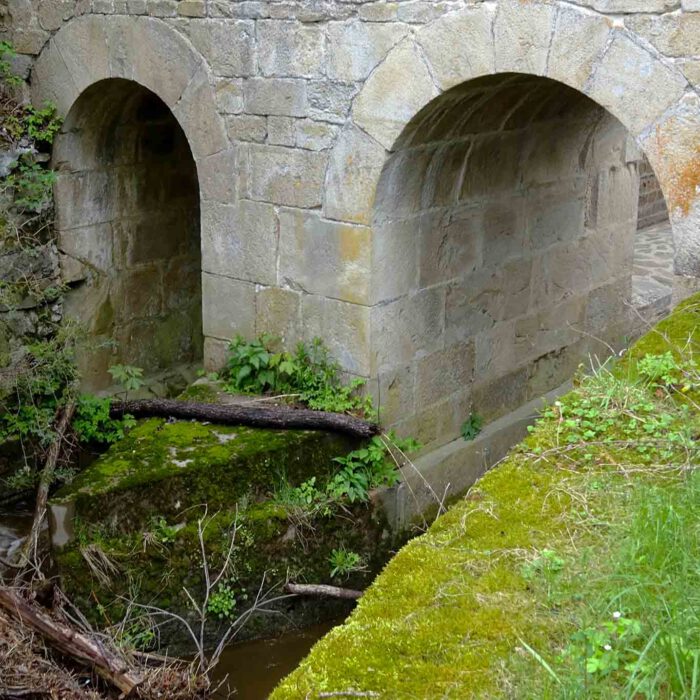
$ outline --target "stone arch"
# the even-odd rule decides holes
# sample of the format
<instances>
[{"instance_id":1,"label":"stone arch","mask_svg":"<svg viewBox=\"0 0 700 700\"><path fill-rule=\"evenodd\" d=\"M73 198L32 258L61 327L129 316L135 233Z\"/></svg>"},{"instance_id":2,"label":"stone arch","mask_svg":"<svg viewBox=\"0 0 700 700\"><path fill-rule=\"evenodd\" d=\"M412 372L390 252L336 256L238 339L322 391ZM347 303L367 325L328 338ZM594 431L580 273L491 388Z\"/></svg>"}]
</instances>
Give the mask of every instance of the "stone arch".
<instances>
[{"instance_id":1,"label":"stone arch","mask_svg":"<svg viewBox=\"0 0 700 700\"><path fill-rule=\"evenodd\" d=\"M430 255L432 230L422 224L436 215L435 200L449 195L436 175L428 192L419 181L426 172L457 174L464 188L463 153L440 146L449 120L481 120L481 129L492 118L532 120L540 109L564 109L563 115L577 123L575 133L567 134L564 122L558 126L562 149L553 143L553 168L564 174L570 166L571 201L559 200L551 210L577 221L603 239L618 223L631 236L636 225L631 212L638 205L628 167L645 153L656 172L672 216L676 275L696 276L700 270L700 201L696 189L700 179L700 103L680 72L640 44L634 36L595 13L563 4L505 0L455 11L418 30L396 46L370 76L353 101L351 115L329 159L323 210L327 218L372 226L371 313L370 366L386 421L420 438L434 453L423 465L450 464L452 489L464 488L490 461L497 460L521 433L503 430L482 453L456 439L460 424L474 407L494 419L571 376L582 353L560 353L565 346L558 337L570 321L556 314L572 312L602 322L607 302L616 304L630 278L602 281L586 291L583 299L572 299L567 312L555 305L542 311L551 317L530 320L538 330L543 328L542 362L534 383L532 371L514 359L512 376L498 372L478 388L483 398L506 397L502 404L486 410L458 387L476 371L474 338L459 338L459 329L446 330L449 266L469 266L471 251L457 247L432 257L434 277L418 267L413 253ZM604 185L621 194L631 207L615 212L606 201L592 202L596 207L607 207L611 219L597 227L591 226L590 177L594 167L610 167L611 180ZM495 275L496 293L511 287L514 302L524 293L516 266ZM491 344L482 357L509 345L508 335L518 321L506 318L504 337L481 338L479 342ZM580 190L571 156L587 153L582 171L587 186ZM510 143L511 149L500 154L506 167L520 162L519 143ZM617 163L606 164L593 151L606 140ZM476 95L499 85L512 87L479 102ZM472 318L461 325L472 329L485 319ZM410 251L417 239L427 244L425 251ZM547 128L543 122L540 143L547 145ZM508 189L512 182L480 183ZM577 274L575 257L567 263L570 273ZM402 203L418 200L421 205L401 209ZM483 168L489 165L487 151L481 153ZM469 105L472 90L471 113L458 113ZM546 160L540 163L542 177L546 177ZM472 179L468 186L476 191L480 184ZM523 337L528 322L520 318ZM509 231L505 222L501 228L507 239ZM482 291L488 297L490 278ZM540 93L545 105L532 98ZM620 257L630 257L624 245ZM619 337L622 328L609 328Z\"/></svg>"},{"instance_id":2,"label":"stone arch","mask_svg":"<svg viewBox=\"0 0 700 700\"><path fill-rule=\"evenodd\" d=\"M230 203L234 198L235 156L216 108L209 69L202 57L179 32L155 18L90 15L73 19L52 37L39 57L32 72L32 93L37 105L51 100L67 120L54 148L54 161L59 169L57 189L57 216L60 230L74 227L83 212L70 210L68 203L74 193L61 200L61 187L76 183L76 174L84 167L97 174L101 157L111 161L132 157L132 171L145 169L147 163L139 163L133 151L143 146L148 124L142 124L131 134L126 124L139 122L138 112L152 107L175 139L179 155L169 154L173 165L180 158L191 191L182 198L195 197L188 205L190 214L196 216L198 250L191 255L184 267L196 265L196 289L189 290L189 304L202 298L198 313L190 312L188 323L196 322L200 327L189 329L190 343L175 337L171 359L162 356L150 369L155 370L176 358L178 346L184 359L201 357L202 309L207 309L207 285L200 282L214 255L210 243L221 203ZM162 332L175 317L166 307L184 294L193 281L191 272L176 273L175 253L162 254L157 273L172 286L161 303ZM107 381L105 370L110 360L96 355L86 373L92 388L101 388ZM129 135L118 153L105 151L105 134L121 130ZM123 203L131 196L131 207L139 197L122 189L101 193L101 197L120 197ZM133 276L144 272L145 260L134 261ZM86 274L69 261L68 277ZM150 195L154 195L158 174L154 171L150 180ZM182 246L190 247L192 236L183 232ZM141 198L141 219L149 218ZM103 325L104 313L90 321ZM109 206L101 201L98 207L104 215ZM128 250L127 257L135 255L129 236ZM205 312L203 329L206 336L208 319ZM126 352L124 361L134 354Z\"/></svg>"},{"instance_id":3,"label":"stone arch","mask_svg":"<svg viewBox=\"0 0 700 700\"><path fill-rule=\"evenodd\" d=\"M329 161L323 210L327 217L362 224L371 223L375 192L386 159L413 117L437 96L458 85L494 73L522 73L546 77L565 84L587 95L626 126L653 166L669 206L675 241L675 268L678 275L697 276L700 269L700 99L679 70L642 44L637 38L598 13L559 2L504 0L496 4L486 3L453 12L421 28L394 47L366 81L353 102L351 117L336 145ZM382 272L374 269L375 277L382 278Z\"/></svg>"}]
</instances>

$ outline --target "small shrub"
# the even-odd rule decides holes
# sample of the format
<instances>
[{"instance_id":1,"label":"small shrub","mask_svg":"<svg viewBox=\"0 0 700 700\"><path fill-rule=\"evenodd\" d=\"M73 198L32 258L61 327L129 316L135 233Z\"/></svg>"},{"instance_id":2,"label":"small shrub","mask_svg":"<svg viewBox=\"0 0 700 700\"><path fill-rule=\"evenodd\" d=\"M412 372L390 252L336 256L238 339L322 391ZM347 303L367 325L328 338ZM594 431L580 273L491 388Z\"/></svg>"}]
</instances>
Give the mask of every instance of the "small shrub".
<instances>
[{"instance_id":1,"label":"small shrub","mask_svg":"<svg viewBox=\"0 0 700 700\"><path fill-rule=\"evenodd\" d=\"M483 425L483 421L482 417L475 413L472 413L466 421L461 425L461 435L465 441L469 441L474 440L481 431Z\"/></svg>"},{"instance_id":2,"label":"small shrub","mask_svg":"<svg viewBox=\"0 0 700 700\"><path fill-rule=\"evenodd\" d=\"M220 620L230 620L234 618L237 605L236 596L236 592L232 585L228 582L222 582L217 587L210 597L207 604L207 611L212 614Z\"/></svg>"},{"instance_id":3,"label":"small shrub","mask_svg":"<svg viewBox=\"0 0 700 700\"><path fill-rule=\"evenodd\" d=\"M81 442L89 443L91 442L107 444L112 444L123 438L126 432L136 424L134 417L128 414L119 419L110 418L110 410L111 400L107 398L98 398L92 395L81 395L73 422L73 428Z\"/></svg>"},{"instance_id":4,"label":"small shrub","mask_svg":"<svg viewBox=\"0 0 700 700\"><path fill-rule=\"evenodd\" d=\"M330 574L332 579L337 576L346 577L355 571L359 571L365 568L364 563L360 555L355 552L346 550L344 547L337 549L333 549L329 557L329 562L332 568Z\"/></svg>"}]
</instances>

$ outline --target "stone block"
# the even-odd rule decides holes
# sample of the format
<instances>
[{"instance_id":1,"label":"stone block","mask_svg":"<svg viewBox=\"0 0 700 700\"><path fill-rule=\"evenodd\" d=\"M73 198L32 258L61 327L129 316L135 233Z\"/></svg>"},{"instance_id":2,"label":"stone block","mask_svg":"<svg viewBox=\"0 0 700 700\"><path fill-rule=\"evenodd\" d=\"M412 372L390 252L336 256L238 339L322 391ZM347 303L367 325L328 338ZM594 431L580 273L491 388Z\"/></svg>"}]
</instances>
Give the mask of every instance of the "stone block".
<instances>
[{"instance_id":1,"label":"stone block","mask_svg":"<svg viewBox=\"0 0 700 700\"><path fill-rule=\"evenodd\" d=\"M591 287L592 275L592 260L583 253L580 243L575 243L558 246L546 251L534 259L533 264L531 302L531 309L544 309L557 304L573 296L577 296L588 291Z\"/></svg>"},{"instance_id":2,"label":"stone block","mask_svg":"<svg viewBox=\"0 0 700 700\"><path fill-rule=\"evenodd\" d=\"M303 328L301 318L301 293L294 290L284 289L277 287L263 287L256 290L256 335L267 333L279 339L283 347L290 349L303 338Z\"/></svg>"},{"instance_id":3,"label":"stone block","mask_svg":"<svg viewBox=\"0 0 700 700\"><path fill-rule=\"evenodd\" d=\"M111 224L99 224L93 226L89 226L59 231L59 243L61 251L67 256L82 263L87 263L87 267L83 271L84 273L93 267L104 273L110 273L114 266L112 228ZM74 280L63 280L69 282Z\"/></svg>"},{"instance_id":4,"label":"stone block","mask_svg":"<svg viewBox=\"0 0 700 700\"><path fill-rule=\"evenodd\" d=\"M414 413L416 409L414 392L415 372L413 365L408 365L379 375L378 380L378 389L375 404L378 408L382 425L392 425L404 419Z\"/></svg>"},{"instance_id":5,"label":"stone block","mask_svg":"<svg viewBox=\"0 0 700 700\"><path fill-rule=\"evenodd\" d=\"M586 362L588 358L589 344L589 339L582 339L577 342L547 354L537 359L530 368L530 375L528 379L527 399L536 398L560 386L572 378L580 364Z\"/></svg>"},{"instance_id":6,"label":"stone block","mask_svg":"<svg viewBox=\"0 0 700 700\"><path fill-rule=\"evenodd\" d=\"M423 208L429 208L424 202L430 202L431 195L424 197L425 187L432 181L427 171L434 159L434 148L418 148L416 149L403 149L396 152L387 160L376 188L375 213L375 222L380 223L388 220L392 221L413 216Z\"/></svg>"},{"instance_id":7,"label":"stone block","mask_svg":"<svg viewBox=\"0 0 700 700\"><path fill-rule=\"evenodd\" d=\"M487 423L504 415L524 404L528 394L528 367L522 367L503 375L481 381L477 372L472 392L472 410L482 418Z\"/></svg>"},{"instance_id":8,"label":"stone block","mask_svg":"<svg viewBox=\"0 0 700 700\"><path fill-rule=\"evenodd\" d=\"M626 125L635 136L648 127L670 107L682 97L687 83L681 72L664 64L653 55L623 34L617 33L596 70L587 91L590 97L609 110Z\"/></svg>"},{"instance_id":9,"label":"stone block","mask_svg":"<svg viewBox=\"0 0 700 700\"><path fill-rule=\"evenodd\" d=\"M484 307L473 303L474 290L469 285L462 282L455 282L447 287L446 291L445 314L445 342L448 346L453 343L464 341L482 332L493 328L495 321Z\"/></svg>"},{"instance_id":10,"label":"stone block","mask_svg":"<svg viewBox=\"0 0 700 700\"><path fill-rule=\"evenodd\" d=\"M277 224L273 207L263 203L240 200L237 204L229 205L211 202L202 212L202 267L206 272L218 274L267 285L276 284Z\"/></svg>"},{"instance_id":11,"label":"stone block","mask_svg":"<svg viewBox=\"0 0 700 700\"><path fill-rule=\"evenodd\" d=\"M666 56L675 57L695 56L700 55L700 14L687 12L683 13L678 12L661 15L643 14L626 18L625 24L629 29L649 42L660 52Z\"/></svg>"},{"instance_id":12,"label":"stone block","mask_svg":"<svg viewBox=\"0 0 700 700\"><path fill-rule=\"evenodd\" d=\"M235 201L237 192L237 169L238 161L236 149L231 148L201 159L197 166L197 173L199 181L201 198L203 202L212 201L223 203Z\"/></svg>"},{"instance_id":13,"label":"stone block","mask_svg":"<svg viewBox=\"0 0 700 700\"><path fill-rule=\"evenodd\" d=\"M419 286L424 287L447 282L458 277L474 272L481 260L482 234L480 227L480 212L473 210L454 210L449 212L439 211L423 214L419 221Z\"/></svg>"},{"instance_id":14,"label":"stone block","mask_svg":"<svg viewBox=\"0 0 700 700\"><path fill-rule=\"evenodd\" d=\"M358 90L357 85L337 83L327 80L309 80L308 85L308 114L311 118L338 124L344 124L350 111L351 103Z\"/></svg>"},{"instance_id":15,"label":"stone block","mask_svg":"<svg viewBox=\"0 0 700 700\"><path fill-rule=\"evenodd\" d=\"M278 116L269 116L267 120L268 126L268 144L292 147L296 145L296 119L290 117Z\"/></svg>"},{"instance_id":16,"label":"stone block","mask_svg":"<svg viewBox=\"0 0 700 700\"><path fill-rule=\"evenodd\" d=\"M295 124L295 142L297 147L310 150L326 150L332 146L336 138L339 128L335 125L309 120L298 120Z\"/></svg>"},{"instance_id":17,"label":"stone block","mask_svg":"<svg viewBox=\"0 0 700 700\"><path fill-rule=\"evenodd\" d=\"M611 31L611 23L609 19L588 13L572 6L563 5L559 7L547 65L547 76L565 83L578 89L583 89L593 70L595 64L604 51Z\"/></svg>"},{"instance_id":18,"label":"stone block","mask_svg":"<svg viewBox=\"0 0 700 700\"><path fill-rule=\"evenodd\" d=\"M254 75L256 70L255 59L255 23L247 20L224 21L213 19L194 19L176 26L185 33L195 47L204 57L211 70L218 76L233 77L243 77Z\"/></svg>"},{"instance_id":19,"label":"stone block","mask_svg":"<svg viewBox=\"0 0 700 700\"><path fill-rule=\"evenodd\" d=\"M418 289L418 256L419 234L416 220L388 222L373 227L372 250L372 303L383 303L405 295Z\"/></svg>"},{"instance_id":20,"label":"stone block","mask_svg":"<svg viewBox=\"0 0 700 700\"><path fill-rule=\"evenodd\" d=\"M573 343L581 339L585 330L585 317L588 298L582 296L570 299L553 308L516 320L515 325L515 352L520 362L526 358L536 358Z\"/></svg>"},{"instance_id":21,"label":"stone block","mask_svg":"<svg viewBox=\"0 0 700 700\"><path fill-rule=\"evenodd\" d=\"M501 321L515 318L527 312L530 300L530 287L535 279L532 261L528 258L520 258L493 268L479 268L474 273L465 276L459 284L467 291L469 304L474 308L482 312L495 321Z\"/></svg>"},{"instance_id":22,"label":"stone block","mask_svg":"<svg viewBox=\"0 0 700 700\"><path fill-rule=\"evenodd\" d=\"M486 204L481 210L481 215L479 236L481 240L481 259L485 267L492 267L522 256L528 249L528 243L525 210L525 200L517 197L511 197L501 202Z\"/></svg>"},{"instance_id":23,"label":"stone block","mask_svg":"<svg viewBox=\"0 0 700 700\"><path fill-rule=\"evenodd\" d=\"M255 285L250 283L204 272L202 276L203 326L203 332L206 336L228 341L239 334L251 339L255 334Z\"/></svg>"},{"instance_id":24,"label":"stone block","mask_svg":"<svg viewBox=\"0 0 700 700\"><path fill-rule=\"evenodd\" d=\"M441 288L430 288L387 303L372 307L371 315L372 323L372 372L383 373L408 364L419 358L428 354L443 346L445 291Z\"/></svg>"},{"instance_id":25,"label":"stone block","mask_svg":"<svg viewBox=\"0 0 700 700\"><path fill-rule=\"evenodd\" d=\"M494 72L493 25L497 7L485 4L455 12L450 13L419 30L416 37L426 56L440 88L446 90L469 79Z\"/></svg>"},{"instance_id":26,"label":"stone block","mask_svg":"<svg viewBox=\"0 0 700 700\"><path fill-rule=\"evenodd\" d=\"M248 141L261 143L264 142L267 136L267 118L262 116L242 114L227 117L226 122L227 130L229 138L233 141Z\"/></svg>"},{"instance_id":27,"label":"stone block","mask_svg":"<svg viewBox=\"0 0 700 700\"><path fill-rule=\"evenodd\" d=\"M215 99L218 111L223 114L237 114L243 111L244 105L243 80L230 78L220 78L216 80L214 88L215 92Z\"/></svg>"},{"instance_id":28,"label":"stone block","mask_svg":"<svg viewBox=\"0 0 700 700\"><path fill-rule=\"evenodd\" d=\"M250 170L249 191L252 199L270 202L277 204L307 208L317 207L321 205L327 157L323 152L317 152L273 146L255 146L250 149Z\"/></svg>"},{"instance_id":29,"label":"stone block","mask_svg":"<svg viewBox=\"0 0 700 700\"><path fill-rule=\"evenodd\" d=\"M313 295L302 295L302 315L305 340L309 341L316 337L322 338L333 355L339 362L342 368L350 373L365 377L370 376L370 307Z\"/></svg>"},{"instance_id":30,"label":"stone block","mask_svg":"<svg viewBox=\"0 0 700 700\"><path fill-rule=\"evenodd\" d=\"M285 77L300 77L309 78L318 77L323 74L325 59L325 39L322 26L318 24L306 24L275 20L259 20L257 26L258 60L261 72L264 76Z\"/></svg>"},{"instance_id":31,"label":"stone block","mask_svg":"<svg viewBox=\"0 0 700 700\"><path fill-rule=\"evenodd\" d=\"M245 82L244 88L245 110L253 114L303 117L308 113L307 92L307 81L297 79L263 78L253 78Z\"/></svg>"},{"instance_id":32,"label":"stone block","mask_svg":"<svg viewBox=\"0 0 700 700\"><path fill-rule=\"evenodd\" d=\"M391 48L399 42L407 33L407 27L401 24L389 23L376 24L354 20L347 22L337 22L329 23L327 32L328 44L327 73L331 79L343 82L363 81L384 58Z\"/></svg>"},{"instance_id":33,"label":"stone block","mask_svg":"<svg viewBox=\"0 0 700 700\"><path fill-rule=\"evenodd\" d=\"M475 360L475 367L474 374L476 379L480 381L504 375L520 363L522 358L517 353L515 343L515 329L516 321L510 320L497 323L490 329L474 334Z\"/></svg>"},{"instance_id":34,"label":"stone block","mask_svg":"<svg viewBox=\"0 0 700 700\"><path fill-rule=\"evenodd\" d=\"M71 18L73 14L73 7L74 3L69 0L41 0L38 6L38 14L37 19L42 29L49 31L53 31L59 29L63 22Z\"/></svg>"},{"instance_id":35,"label":"stone block","mask_svg":"<svg viewBox=\"0 0 700 700\"><path fill-rule=\"evenodd\" d=\"M358 304L370 304L371 248L371 231L367 227L334 222L321 219L317 213L294 210L280 210L279 273L280 283L293 289L343 300Z\"/></svg>"},{"instance_id":36,"label":"stone block","mask_svg":"<svg viewBox=\"0 0 700 700\"><path fill-rule=\"evenodd\" d=\"M586 205L585 192L574 194L567 192L563 194L547 194L530 203L526 218L527 243L533 251L547 249L556 244L574 241L583 236Z\"/></svg>"},{"instance_id":37,"label":"stone block","mask_svg":"<svg viewBox=\"0 0 700 700\"><path fill-rule=\"evenodd\" d=\"M354 103L353 116L354 122L386 148L391 149L406 125L416 114L438 94L438 90L433 82L428 69L413 42L407 38L392 49L385 60L370 76Z\"/></svg>"},{"instance_id":38,"label":"stone block","mask_svg":"<svg viewBox=\"0 0 700 700\"><path fill-rule=\"evenodd\" d=\"M207 371L219 371L225 366L228 358L228 351L229 341L225 341L217 338L205 337L204 340L203 359L204 367Z\"/></svg>"},{"instance_id":39,"label":"stone block","mask_svg":"<svg viewBox=\"0 0 700 700\"><path fill-rule=\"evenodd\" d=\"M499 0L494 28L496 71L509 72L519 72L540 75L545 74L549 47L556 7L549 4L530 4L524 9L521 0Z\"/></svg>"},{"instance_id":40,"label":"stone block","mask_svg":"<svg viewBox=\"0 0 700 700\"><path fill-rule=\"evenodd\" d=\"M323 212L328 218L368 225L371 221L376 187L387 155L385 149L373 139L353 125L349 125L340 135L330 155L329 167L324 190Z\"/></svg>"},{"instance_id":41,"label":"stone block","mask_svg":"<svg viewBox=\"0 0 700 700\"><path fill-rule=\"evenodd\" d=\"M475 347L472 341L455 344L424 356L416 361L415 396L416 407L422 407L440 401L456 392L463 392L469 390L474 377L475 365Z\"/></svg>"},{"instance_id":42,"label":"stone block","mask_svg":"<svg viewBox=\"0 0 700 700\"><path fill-rule=\"evenodd\" d=\"M521 162L526 143L521 133L516 131L483 135L473 146L469 154L468 166L465 171L460 197L464 202L478 198L492 197L496 194L503 193L511 194L520 184L521 175L520 168L515 165Z\"/></svg>"},{"instance_id":43,"label":"stone block","mask_svg":"<svg viewBox=\"0 0 700 700\"><path fill-rule=\"evenodd\" d=\"M224 127L223 121L217 111L207 69L203 64L193 78L172 111L186 135L193 155L196 161L207 156L223 151L229 146Z\"/></svg>"}]
</instances>

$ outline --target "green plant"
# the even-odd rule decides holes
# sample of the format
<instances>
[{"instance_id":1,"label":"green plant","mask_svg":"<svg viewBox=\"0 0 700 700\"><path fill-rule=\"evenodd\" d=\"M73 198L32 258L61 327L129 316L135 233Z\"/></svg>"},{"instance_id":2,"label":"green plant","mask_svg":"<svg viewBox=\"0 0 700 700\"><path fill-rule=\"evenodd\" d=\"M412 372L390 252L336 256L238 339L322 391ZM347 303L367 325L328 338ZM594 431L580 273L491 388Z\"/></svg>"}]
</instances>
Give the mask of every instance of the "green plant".
<instances>
[{"instance_id":1,"label":"green plant","mask_svg":"<svg viewBox=\"0 0 700 700\"><path fill-rule=\"evenodd\" d=\"M327 489L328 494L335 499L347 498L351 502L368 500L370 489L386 486L394 486L401 476L396 464L402 462L402 455L416 450L420 445L413 439L398 440L392 433L385 437L376 436L371 439L367 446L351 452L346 456L333 458L342 467L329 482Z\"/></svg>"},{"instance_id":2,"label":"green plant","mask_svg":"<svg viewBox=\"0 0 700 700\"><path fill-rule=\"evenodd\" d=\"M481 416L473 412L461 426L461 435L465 441L469 441L474 440L481 431L483 424L483 420Z\"/></svg>"},{"instance_id":3,"label":"green plant","mask_svg":"<svg viewBox=\"0 0 700 700\"><path fill-rule=\"evenodd\" d=\"M13 191L13 202L16 207L21 210L34 213L39 213L49 208L52 201L52 188L56 180L55 172L47 169L38 163L20 161L13 172L4 179L2 189Z\"/></svg>"},{"instance_id":4,"label":"green plant","mask_svg":"<svg viewBox=\"0 0 700 700\"><path fill-rule=\"evenodd\" d=\"M79 400L75 417L72 424L75 432L81 442L91 442L112 444L123 438L126 432L137 424L135 420L130 414L125 415L120 419L110 418L110 410L111 400L107 398L98 398L92 395L82 395Z\"/></svg>"},{"instance_id":5,"label":"green plant","mask_svg":"<svg viewBox=\"0 0 700 700\"><path fill-rule=\"evenodd\" d=\"M209 598L207 605L207 611L214 615L221 620L230 620L234 617L237 604L236 597L236 591L230 582L221 582Z\"/></svg>"},{"instance_id":6,"label":"green plant","mask_svg":"<svg viewBox=\"0 0 700 700\"><path fill-rule=\"evenodd\" d=\"M141 368L129 365L124 365L120 364L109 367L108 371L116 383L124 387L126 394L130 391L136 391L142 387L145 383L143 376L143 371Z\"/></svg>"},{"instance_id":7,"label":"green plant","mask_svg":"<svg viewBox=\"0 0 700 700\"><path fill-rule=\"evenodd\" d=\"M315 338L309 346L299 343L294 354L285 351L275 352L271 349L273 338L268 335L262 335L257 340L247 341L239 336L229 344L229 357L224 374L227 390L233 392L261 393L272 392L296 397L300 402L315 410L339 412L354 412L368 417L374 415L371 398L360 393L364 380L357 378L346 383L342 382L340 366L332 359L328 350L320 339Z\"/></svg>"},{"instance_id":8,"label":"green plant","mask_svg":"<svg viewBox=\"0 0 700 700\"><path fill-rule=\"evenodd\" d=\"M161 544L169 544L174 542L177 533L181 528L181 526L175 525L168 525L167 520L162 516L156 516L151 521L150 531L155 541Z\"/></svg>"},{"instance_id":9,"label":"green plant","mask_svg":"<svg viewBox=\"0 0 700 700\"><path fill-rule=\"evenodd\" d=\"M297 370L289 353L274 353L267 349L272 339L267 335L263 335L259 338L250 342L239 336L229 344L229 358L227 364L228 383L227 388L233 391L241 391L255 393L260 393L277 390L285 384L285 378L293 374Z\"/></svg>"},{"instance_id":10,"label":"green plant","mask_svg":"<svg viewBox=\"0 0 700 700\"><path fill-rule=\"evenodd\" d=\"M347 550L343 547L337 549L333 549L329 557L329 562L332 568L330 574L332 578L339 576L346 577L356 571L361 571L364 567L364 563L360 555L355 552Z\"/></svg>"},{"instance_id":11,"label":"green plant","mask_svg":"<svg viewBox=\"0 0 700 700\"><path fill-rule=\"evenodd\" d=\"M0 41L0 79L5 82L11 85L18 85L22 80L12 73L12 69L11 60L17 55L13 45L6 41Z\"/></svg>"}]
</instances>

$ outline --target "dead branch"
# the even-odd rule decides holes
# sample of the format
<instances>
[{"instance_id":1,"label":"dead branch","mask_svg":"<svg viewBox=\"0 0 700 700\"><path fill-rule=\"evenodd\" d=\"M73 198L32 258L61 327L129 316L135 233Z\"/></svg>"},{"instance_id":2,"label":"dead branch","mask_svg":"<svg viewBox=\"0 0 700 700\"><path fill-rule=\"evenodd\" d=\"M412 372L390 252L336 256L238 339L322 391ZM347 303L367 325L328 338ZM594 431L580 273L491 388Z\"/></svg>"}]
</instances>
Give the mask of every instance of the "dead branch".
<instances>
[{"instance_id":1,"label":"dead branch","mask_svg":"<svg viewBox=\"0 0 700 700\"><path fill-rule=\"evenodd\" d=\"M22 554L21 561L27 563L33 561L37 550L40 531L45 515L49 489L53 481L57 462L60 455L64 436L70 424L76 409L76 403L72 401L57 411L56 430L56 435L50 447L38 486L33 521L31 531L22 548Z\"/></svg>"},{"instance_id":2,"label":"dead branch","mask_svg":"<svg viewBox=\"0 0 700 700\"><path fill-rule=\"evenodd\" d=\"M143 399L112 402L110 412L113 417L120 417L126 414L130 414L136 417L165 417L183 419L193 419L221 424L233 424L276 429L317 429L343 433L356 437L367 438L379 433L379 426L368 421L349 415L279 406L265 407L254 405L224 405L165 399Z\"/></svg>"},{"instance_id":3,"label":"dead branch","mask_svg":"<svg viewBox=\"0 0 700 700\"><path fill-rule=\"evenodd\" d=\"M308 596L320 596L351 600L358 600L364 593L361 591L328 585L300 584L290 583L285 584L285 590L292 594Z\"/></svg>"},{"instance_id":4,"label":"dead branch","mask_svg":"<svg viewBox=\"0 0 700 700\"><path fill-rule=\"evenodd\" d=\"M143 682L141 675L131 670L125 660L96 642L53 618L17 593L14 589L0 586L0 607L10 616L36 632L55 649L62 654L93 669L106 681L128 696Z\"/></svg>"}]
</instances>

